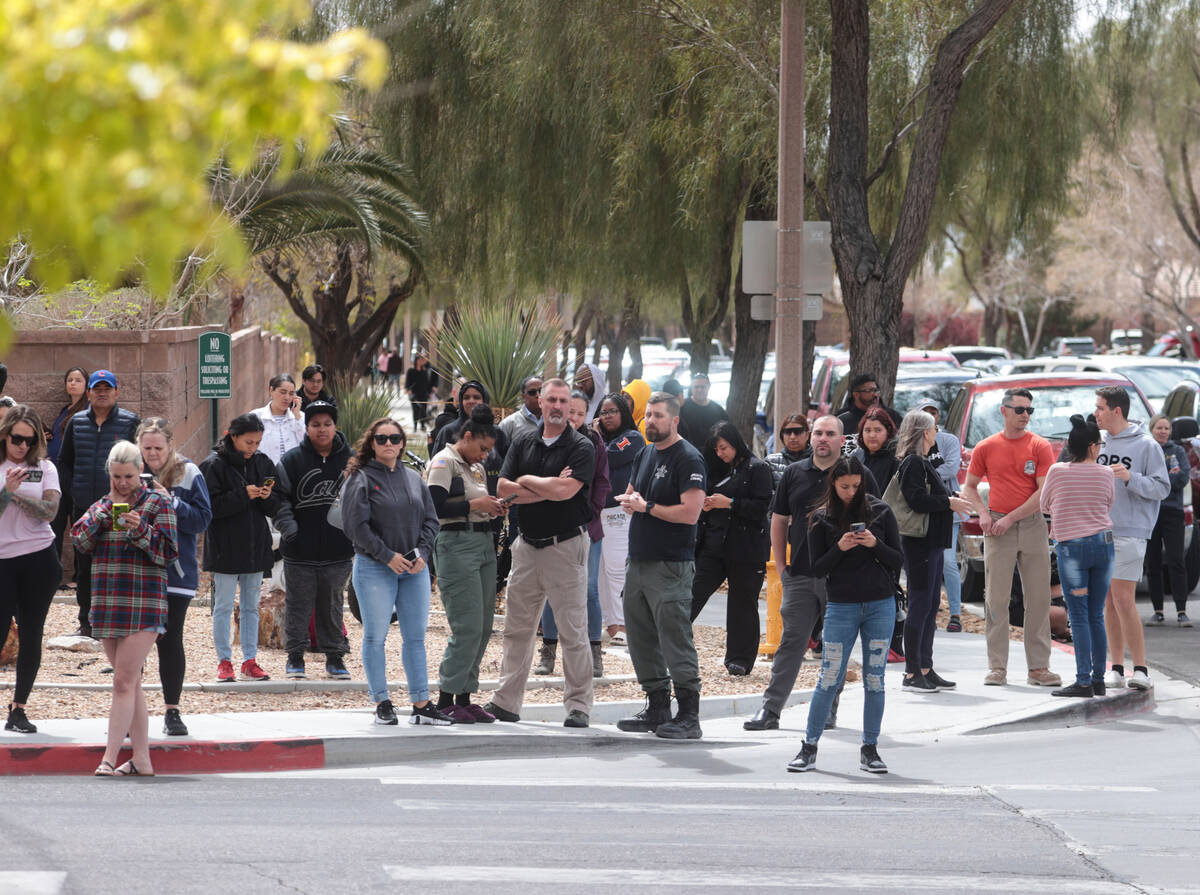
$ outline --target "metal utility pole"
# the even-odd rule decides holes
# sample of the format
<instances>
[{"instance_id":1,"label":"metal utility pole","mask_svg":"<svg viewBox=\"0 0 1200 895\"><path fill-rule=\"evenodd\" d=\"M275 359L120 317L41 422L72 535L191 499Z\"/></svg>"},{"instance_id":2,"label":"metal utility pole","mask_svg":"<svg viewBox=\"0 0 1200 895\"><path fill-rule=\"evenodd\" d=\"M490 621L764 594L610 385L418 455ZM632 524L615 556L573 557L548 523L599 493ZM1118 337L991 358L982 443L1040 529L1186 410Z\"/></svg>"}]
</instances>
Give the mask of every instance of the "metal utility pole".
<instances>
[{"instance_id":1,"label":"metal utility pole","mask_svg":"<svg viewBox=\"0 0 1200 895\"><path fill-rule=\"evenodd\" d=\"M775 323L776 375L774 416L776 433L787 414L807 411L808 396L801 394L804 292L804 189L803 176L805 164L804 93L805 45L804 0L782 0L778 154L778 239Z\"/></svg>"}]
</instances>

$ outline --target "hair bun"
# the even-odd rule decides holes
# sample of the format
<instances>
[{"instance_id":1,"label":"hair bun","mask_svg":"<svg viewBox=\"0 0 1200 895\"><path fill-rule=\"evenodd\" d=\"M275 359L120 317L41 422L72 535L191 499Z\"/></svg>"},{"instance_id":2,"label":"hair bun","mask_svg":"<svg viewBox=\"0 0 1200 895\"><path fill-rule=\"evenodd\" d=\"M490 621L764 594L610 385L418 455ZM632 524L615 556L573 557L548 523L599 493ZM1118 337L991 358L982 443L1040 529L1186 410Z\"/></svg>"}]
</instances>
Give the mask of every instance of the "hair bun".
<instances>
[{"instance_id":1,"label":"hair bun","mask_svg":"<svg viewBox=\"0 0 1200 895\"><path fill-rule=\"evenodd\" d=\"M1070 417L1070 423L1073 428L1085 427L1087 423L1086 419L1080 414L1075 414Z\"/></svg>"},{"instance_id":2,"label":"hair bun","mask_svg":"<svg viewBox=\"0 0 1200 895\"><path fill-rule=\"evenodd\" d=\"M494 423L494 417L492 409L485 403L481 403L472 408L470 415L470 419L473 423L490 425Z\"/></svg>"}]
</instances>

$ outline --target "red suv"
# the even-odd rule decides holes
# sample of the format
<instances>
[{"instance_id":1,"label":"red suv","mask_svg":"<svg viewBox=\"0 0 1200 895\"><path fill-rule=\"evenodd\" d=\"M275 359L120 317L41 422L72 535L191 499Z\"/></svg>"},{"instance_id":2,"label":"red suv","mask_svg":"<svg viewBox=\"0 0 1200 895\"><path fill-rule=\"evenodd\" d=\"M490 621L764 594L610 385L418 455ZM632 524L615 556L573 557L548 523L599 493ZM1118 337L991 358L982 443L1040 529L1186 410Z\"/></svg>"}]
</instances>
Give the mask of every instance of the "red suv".
<instances>
[{"instance_id":1,"label":"red suv","mask_svg":"<svg viewBox=\"0 0 1200 895\"><path fill-rule=\"evenodd\" d=\"M1070 431L1069 418L1076 413L1086 415L1094 410L1096 389L1109 385L1121 385L1129 391L1131 400L1130 417L1147 424L1153 413L1144 395L1135 384L1123 376L1107 373L1070 372L1066 373L1044 373L982 378L965 382L952 403L944 427L959 438L962 444L962 464L959 474L960 484L965 481L972 451L979 442L1003 428L1000 406L1004 390L1011 388L1026 388L1032 393L1035 412L1028 429L1052 442L1057 455ZM962 524L958 541L958 558L964 600L981 601L984 595L983 559L984 537L976 516ZM1192 538L1193 517L1190 500L1185 497L1185 547L1189 593L1200 578L1200 538ZM980 496L986 501L988 485L986 479L979 487Z\"/></svg>"},{"instance_id":2,"label":"red suv","mask_svg":"<svg viewBox=\"0 0 1200 895\"><path fill-rule=\"evenodd\" d=\"M844 380L850 370L850 352L835 351L816 358L808 414L811 420L822 415L841 412L844 408L846 385ZM904 368L918 367L924 372L934 373L937 369L960 370L961 365L952 353L945 351L901 347L899 351L899 367Z\"/></svg>"}]
</instances>

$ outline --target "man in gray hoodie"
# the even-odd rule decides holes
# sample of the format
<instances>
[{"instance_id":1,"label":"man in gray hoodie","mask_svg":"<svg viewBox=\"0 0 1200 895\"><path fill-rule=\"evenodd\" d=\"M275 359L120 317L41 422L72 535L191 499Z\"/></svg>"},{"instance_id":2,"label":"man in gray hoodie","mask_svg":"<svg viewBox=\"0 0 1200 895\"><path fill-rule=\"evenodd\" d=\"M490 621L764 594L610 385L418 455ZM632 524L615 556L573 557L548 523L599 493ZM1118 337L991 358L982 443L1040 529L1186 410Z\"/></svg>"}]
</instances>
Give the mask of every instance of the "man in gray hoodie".
<instances>
[{"instance_id":1,"label":"man in gray hoodie","mask_svg":"<svg viewBox=\"0 0 1200 895\"><path fill-rule=\"evenodd\" d=\"M1127 390L1120 386L1106 386L1097 390L1095 419L1103 434L1103 446L1096 462L1111 467L1117 480L1114 503L1111 510L1115 548L1115 562L1105 610L1106 628L1113 668L1104 680L1107 687L1125 687L1124 652L1128 644L1134 667L1128 682L1129 687L1144 690L1152 687L1146 665L1144 636L1135 603L1135 587L1141 576L1147 543L1157 520L1160 503L1171 491L1162 448L1144 429L1141 423L1129 420L1130 399Z\"/></svg>"}]
</instances>

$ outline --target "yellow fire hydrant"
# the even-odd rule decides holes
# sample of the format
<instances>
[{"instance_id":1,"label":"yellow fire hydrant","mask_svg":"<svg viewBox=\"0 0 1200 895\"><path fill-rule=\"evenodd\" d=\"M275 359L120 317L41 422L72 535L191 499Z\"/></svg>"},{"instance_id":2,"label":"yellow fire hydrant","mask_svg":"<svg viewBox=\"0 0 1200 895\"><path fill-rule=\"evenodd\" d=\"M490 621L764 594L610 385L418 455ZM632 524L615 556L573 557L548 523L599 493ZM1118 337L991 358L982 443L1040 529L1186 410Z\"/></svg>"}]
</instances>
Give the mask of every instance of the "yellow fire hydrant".
<instances>
[{"instance_id":1,"label":"yellow fire hydrant","mask_svg":"<svg viewBox=\"0 0 1200 895\"><path fill-rule=\"evenodd\" d=\"M783 625L781 615L782 585L772 551L771 557L766 565L766 587L767 619L765 637L758 650L759 656L772 657L779 648L783 630Z\"/></svg>"}]
</instances>

